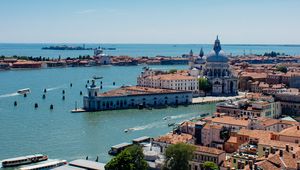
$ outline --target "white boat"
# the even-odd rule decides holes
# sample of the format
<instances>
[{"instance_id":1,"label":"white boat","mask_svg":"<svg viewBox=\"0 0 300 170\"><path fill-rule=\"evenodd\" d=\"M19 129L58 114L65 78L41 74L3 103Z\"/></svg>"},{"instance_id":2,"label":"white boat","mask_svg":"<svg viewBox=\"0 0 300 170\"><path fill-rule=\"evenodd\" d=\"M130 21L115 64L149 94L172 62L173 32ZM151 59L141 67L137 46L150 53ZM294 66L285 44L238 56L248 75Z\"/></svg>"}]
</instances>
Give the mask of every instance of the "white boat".
<instances>
[{"instance_id":1,"label":"white boat","mask_svg":"<svg viewBox=\"0 0 300 170\"><path fill-rule=\"evenodd\" d=\"M31 155L19 157L13 158L2 160L2 167L10 167L22 165L38 162L47 160L49 156L40 154L34 154L36 155Z\"/></svg>"},{"instance_id":2,"label":"white boat","mask_svg":"<svg viewBox=\"0 0 300 170\"><path fill-rule=\"evenodd\" d=\"M129 129L125 129L124 132L126 133L130 131L133 131L135 129L131 128L127 128Z\"/></svg>"},{"instance_id":3,"label":"white boat","mask_svg":"<svg viewBox=\"0 0 300 170\"><path fill-rule=\"evenodd\" d=\"M67 164L67 161L65 160L54 160L56 161L51 161L44 163L30 166L26 166L19 169L22 170L36 170L47 169L51 169L57 167L62 166Z\"/></svg>"},{"instance_id":4,"label":"white boat","mask_svg":"<svg viewBox=\"0 0 300 170\"><path fill-rule=\"evenodd\" d=\"M168 120L172 118L169 116L167 116L162 119L164 120Z\"/></svg>"},{"instance_id":5,"label":"white boat","mask_svg":"<svg viewBox=\"0 0 300 170\"><path fill-rule=\"evenodd\" d=\"M22 94L30 93L31 92L29 88L24 88L26 89L21 89L17 91L17 93Z\"/></svg>"}]
</instances>

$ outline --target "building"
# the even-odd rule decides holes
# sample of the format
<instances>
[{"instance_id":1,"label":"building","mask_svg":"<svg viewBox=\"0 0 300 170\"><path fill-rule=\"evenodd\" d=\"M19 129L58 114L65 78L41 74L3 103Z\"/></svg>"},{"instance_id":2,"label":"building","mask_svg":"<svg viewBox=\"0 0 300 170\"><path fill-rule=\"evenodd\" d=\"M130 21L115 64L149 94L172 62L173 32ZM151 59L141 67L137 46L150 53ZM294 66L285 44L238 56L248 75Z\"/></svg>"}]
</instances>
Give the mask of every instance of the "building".
<instances>
[{"instance_id":1,"label":"building","mask_svg":"<svg viewBox=\"0 0 300 170\"><path fill-rule=\"evenodd\" d=\"M282 149L274 153L269 153L271 154L267 155L263 161L259 161L254 164L248 165L250 166L245 167L246 170L280 170L299 170L300 168L300 155L299 151L294 152L296 151L291 150L287 147L286 149Z\"/></svg>"},{"instance_id":2,"label":"building","mask_svg":"<svg viewBox=\"0 0 300 170\"><path fill-rule=\"evenodd\" d=\"M220 165L221 167L226 159L226 155L225 151L214 148L203 146L198 146L195 145L196 148L194 152L193 158L190 162L189 160L189 169L192 170L201 170L205 169L203 167L204 162L209 161L213 162L220 167Z\"/></svg>"},{"instance_id":3,"label":"building","mask_svg":"<svg viewBox=\"0 0 300 170\"><path fill-rule=\"evenodd\" d=\"M282 114L291 115L299 115L300 113L300 97L299 92L284 92L286 93L281 93L275 94L275 100L279 102L280 102L282 110Z\"/></svg>"},{"instance_id":4,"label":"building","mask_svg":"<svg viewBox=\"0 0 300 170\"><path fill-rule=\"evenodd\" d=\"M281 131L290 127L299 125L299 123L300 122L287 120L275 119L263 117L259 118L257 118L255 122L256 122L257 126L254 128L257 129L276 132L281 132Z\"/></svg>"},{"instance_id":5,"label":"building","mask_svg":"<svg viewBox=\"0 0 300 170\"><path fill-rule=\"evenodd\" d=\"M98 111L105 110L124 109L135 108L154 107L158 107L170 105L177 105L190 104L192 101L192 92L188 91L182 91L167 89L163 89L147 87L135 86L122 86L121 88L102 93L99 93L99 87L96 86L94 80L92 84L88 89L88 95L83 98L84 109L88 111Z\"/></svg>"},{"instance_id":6,"label":"building","mask_svg":"<svg viewBox=\"0 0 300 170\"><path fill-rule=\"evenodd\" d=\"M111 56L108 55L104 53L102 48L98 47L100 48L95 49L94 52L94 58L97 63L98 64L103 65L107 65L111 64Z\"/></svg>"},{"instance_id":7,"label":"building","mask_svg":"<svg viewBox=\"0 0 300 170\"><path fill-rule=\"evenodd\" d=\"M248 129L250 129L251 124L251 120L250 119L240 118L229 116L224 115L219 115L215 117L208 117L203 119L203 121L210 123L213 125L217 125L225 127L231 129L231 131L236 132L243 128Z\"/></svg>"},{"instance_id":8,"label":"building","mask_svg":"<svg viewBox=\"0 0 300 170\"><path fill-rule=\"evenodd\" d=\"M199 56L194 56L191 54L190 53L189 60L189 69L191 70L195 69L198 70L202 70L204 65L205 65L206 61L206 56L205 58L204 53L202 47L199 54ZM197 77L199 75L198 73Z\"/></svg>"},{"instance_id":9,"label":"building","mask_svg":"<svg viewBox=\"0 0 300 170\"><path fill-rule=\"evenodd\" d=\"M218 149L223 149L223 145L226 139L226 137L223 138L221 135L222 131L226 130L227 129L223 126L215 124L210 123L206 123L202 130L201 134L202 138L201 139L202 145L209 147L220 148ZM229 132L228 130L228 134L229 136Z\"/></svg>"},{"instance_id":10,"label":"building","mask_svg":"<svg viewBox=\"0 0 300 170\"><path fill-rule=\"evenodd\" d=\"M191 91L197 94L199 87L197 78L189 75L186 72L182 71L183 72L178 71L174 73L168 73L163 71L157 70L152 70L148 68L145 68L141 75L137 77L137 82L138 86L145 87L160 88L165 89L169 89L185 91Z\"/></svg>"},{"instance_id":11,"label":"building","mask_svg":"<svg viewBox=\"0 0 300 170\"><path fill-rule=\"evenodd\" d=\"M41 62L25 61L16 61L18 62L14 62L12 65L12 68L40 68L42 67L42 63Z\"/></svg>"},{"instance_id":12,"label":"building","mask_svg":"<svg viewBox=\"0 0 300 170\"><path fill-rule=\"evenodd\" d=\"M218 103L216 108L217 112L221 113L225 113L232 116L237 117L253 118L258 117L263 117L278 118L281 114L281 106L280 102L276 102L271 96L270 99L243 99L236 101L229 101Z\"/></svg>"},{"instance_id":13,"label":"building","mask_svg":"<svg viewBox=\"0 0 300 170\"><path fill-rule=\"evenodd\" d=\"M176 133L168 133L168 134L160 136L154 139L153 144L154 146L158 146L160 147L162 152L164 152L166 148L170 145L174 144L183 143L194 144L195 142L195 140L193 136L189 134L181 133L180 134Z\"/></svg>"},{"instance_id":14,"label":"building","mask_svg":"<svg viewBox=\"0 0 300 170\"><path fill-rule=\"evenodd\" d=\"M222 51L220 42L217 36L212 52L207 55L206 63L205 64L203 68L202 75L203 77L207 77L212 86L212 89L211 94L214 95L236 95L237 93L237 79L232 73L230 69L228 61L230 61L229 60L224 52Z\"/></svg>"},{"instance_id":15,"label":"building","mask_svg":"<svg viewBox=\"0 0 300 170\"><path fill-rule=\"evenodd\" d=\"M300 142L300 128L299 124L296 126L292 126L281 131L278 136L279 136L279 140L282 141L294 143L299 144Z\"/></svg>"}]
</instances>

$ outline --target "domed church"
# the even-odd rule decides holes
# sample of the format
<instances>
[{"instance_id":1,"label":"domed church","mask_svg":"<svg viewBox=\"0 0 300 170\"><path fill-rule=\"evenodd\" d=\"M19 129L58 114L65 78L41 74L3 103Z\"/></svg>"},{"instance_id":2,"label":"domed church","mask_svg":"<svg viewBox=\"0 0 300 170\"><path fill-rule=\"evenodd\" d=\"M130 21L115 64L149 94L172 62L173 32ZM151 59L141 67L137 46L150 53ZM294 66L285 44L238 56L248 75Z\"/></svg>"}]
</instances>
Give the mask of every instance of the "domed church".
<instances>
[{"instance_id":1,"label":"domed church","mask_svg":"<svg viewBox=\"0 0 300 170\"><path fill-rule=\"evenodd\" d=\"M237 78L233 75L232 74L228 63L229 59L228 58L224 52L221 47L220 41L217 35L213 49L206 57L206 62L203 67L202 72L202 77L206 77L208 79L212 86L212 92L211 90L212 95L218 95L216 96L225 95L236 95L237 93Z\"/></svg>"}]
</instances>

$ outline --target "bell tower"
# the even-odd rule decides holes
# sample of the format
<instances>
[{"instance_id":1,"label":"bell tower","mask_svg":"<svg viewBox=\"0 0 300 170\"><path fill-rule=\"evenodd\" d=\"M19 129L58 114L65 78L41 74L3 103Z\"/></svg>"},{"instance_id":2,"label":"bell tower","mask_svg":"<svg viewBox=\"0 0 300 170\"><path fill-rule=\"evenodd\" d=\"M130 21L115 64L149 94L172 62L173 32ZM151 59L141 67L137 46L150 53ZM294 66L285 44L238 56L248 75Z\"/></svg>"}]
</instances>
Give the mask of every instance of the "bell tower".
<instances>
[{"instance_id":1,"label":"bell tower","mask_svg":"<svg viewBox=\"0 0 300 170\"><path fill-rule=\"evenodd\" d=\"M221 47L220 40L218 39L218 35L215 41L213 49L218 56L218 53L222 50Z\"/></svg>"},{"instance_id":2,"label":"bell tower","mask_svg":"<svg viewBox=\"0 0 300 170\"><path fill-rule=\"evenodd\" d=\"M97 97L99 93L99 86L98 88L95 84L95 80L92 80L92 84L91 84L89 88L88 86L88 97Z\"/></svg>"}]
</instances>

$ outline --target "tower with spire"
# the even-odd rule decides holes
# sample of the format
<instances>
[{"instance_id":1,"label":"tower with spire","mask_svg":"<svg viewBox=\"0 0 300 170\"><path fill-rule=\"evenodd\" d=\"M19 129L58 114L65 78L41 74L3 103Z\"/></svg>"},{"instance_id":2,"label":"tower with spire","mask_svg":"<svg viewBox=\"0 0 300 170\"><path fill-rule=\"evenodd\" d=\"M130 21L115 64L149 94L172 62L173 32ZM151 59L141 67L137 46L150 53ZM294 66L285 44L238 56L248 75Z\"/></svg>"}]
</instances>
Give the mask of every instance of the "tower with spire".
<instances>
[{"instance_id":1,"label":"tower with spire","mask_svg":"<svg viewBox=\"0 0 300 170\"><path fill-rule=\"evenodd\" d=\"M199 55L199 56L201 59L204 55L203 48L201 48Z\"/></svg>"},{"instance_id":2,"label":"tower with spire","mask_svg":"<svg viewBox=\"0 0 300 170\"><path fill-rule=\"evenodd\" d=\"M221 46L220 41L218 38L218 34L214 44L213 50L214 50L216 54L220 54L218 53L222 50Z\"/></svg>"}]
</instances>

